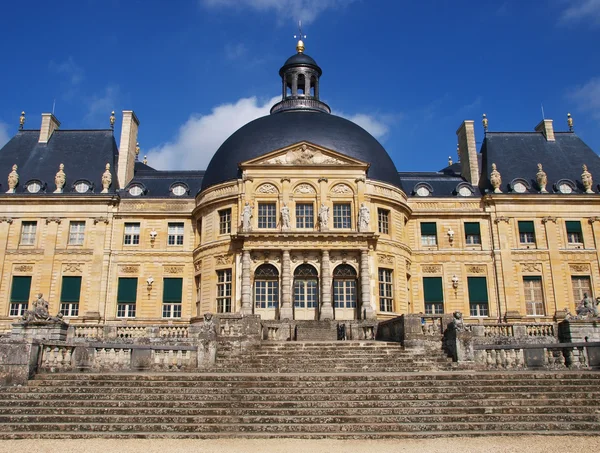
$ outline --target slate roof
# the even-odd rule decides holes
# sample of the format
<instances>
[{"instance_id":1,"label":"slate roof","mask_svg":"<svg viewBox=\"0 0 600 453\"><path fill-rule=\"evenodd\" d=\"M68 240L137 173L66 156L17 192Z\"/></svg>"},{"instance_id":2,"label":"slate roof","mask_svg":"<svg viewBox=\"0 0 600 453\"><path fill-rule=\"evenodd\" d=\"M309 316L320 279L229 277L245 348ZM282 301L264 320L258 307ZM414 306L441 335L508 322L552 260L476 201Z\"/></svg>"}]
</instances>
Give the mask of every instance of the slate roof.
<instances>
[{"instance_id":1,"label":"slate roof","mask_svg":"<svg viewBox=\"0 0 600 453\"><path fill-rule=\"evenodd\" d=\"M369 178L386 182L401 187L400 180L394 163L382 145L368 132L353 122L331 114L310 111L285 111L256 119L237 130L219 148L208 165L202 185L203 190L210 186L241 177L238 165L242 162L258 157L272 151L304 141L312 143L370 164L367 174Z\"/></svg>"},{"instance_id":2,"label":"slate roof","mask_svg":"<svg viewBox=\"0 0 600 453\"><path fill-rule=\"evenodd\" d=\"M159 171L141 162L136 162L134 169L134 177L124 190L119 191L119 195L123 198L142 198L146 197L157 198L193 198L200 190L205 171ZM188 191L185 195L179 196L174 195L170 189L175 183L182 183L188 187ZM134 196L129 194L128 189L133 185L142 185L146 192L140 196Z\"/></svg>"},{"instance_id":3,"label":"slate roof","mask_svg":"<svg viewBox=\"0 0 600 453\"><path fill-rule=\"evenodd\" d=\"M489 180L489 176L492 170L492 162L496 164L502 178L502 192L508 192L510 182L517 178L521 178L527 181L531 188L530 193L538 193L539 189L536 182L537 164L541 162L544 171L547 175L548 183L546 188L548 192L554 192L554 184L562 179L572 180L576 187L575 193L584 191L581 181L582 165L586 164L589 171L595 179L593 190L597 193L600 189L597 184L600 180L600 157L580 139L574 132L555 132L555 142L547 141L544 135L540 132L487 132L481 150L482 158L480 188L482 192L493 190Z\"/></svg>"},{"instance_id":4,"label":"slate roof","mask_svg":"<svg viewBox=\"0 0 600 453\"><path fill-rule=\"evenodd\" d=\"M118 152L112 130L55 130L47 143L38 143L40 130L20 130L0 151L0 194L5 197L13 194L4 194L8 189L7 178L14 164L18 165L19 183L16 189L17 193L30 195L25 189L27 181L37 179L46 184L46 195L51 196L56 187L54 180L62 162L65 166L66 182L62 195L85 196L91 193L80 194L74 191L73 184L79 180L86 180L93 183L94 189L93 193L99 196L102 189L101 179L104 172L106 163L111 163L112 183L109 192L114 194L117 184L116 167ZM40 196L36 193L31 196Z\"/></svg>"},{"instance_id":5,"label":"slate roof","mask_svg":"<svg viewBox=\"0 0 600 453\"><path fill-rule=\"evenodd\" d=\"M427 198L416 195L416 189L421 183L429 186L432 191L431 196L436 197L454 197L458 196L458 189L460 185L466 185L472 189L473 193L472 197L481 197L478 187L473 187L458 174L453 171L456 169L460 171L460 164L454 164L438 172L399 172L401 181L407 196L418 198Z\"/></svg>"},{"instance_id":6,"label":"slate roof","mask_svg":"<svg viewBox=\"0 0 600 453\"><path fill-rule=\"evenodd\" d=\"M298 53L290 57L286 61L282 67L279 72L281 77L288 68L298 66L307 66L311 67L317 71L320 77L322 73L321 69L313 58L304 53Z\"/></svg>"}]
</instances>

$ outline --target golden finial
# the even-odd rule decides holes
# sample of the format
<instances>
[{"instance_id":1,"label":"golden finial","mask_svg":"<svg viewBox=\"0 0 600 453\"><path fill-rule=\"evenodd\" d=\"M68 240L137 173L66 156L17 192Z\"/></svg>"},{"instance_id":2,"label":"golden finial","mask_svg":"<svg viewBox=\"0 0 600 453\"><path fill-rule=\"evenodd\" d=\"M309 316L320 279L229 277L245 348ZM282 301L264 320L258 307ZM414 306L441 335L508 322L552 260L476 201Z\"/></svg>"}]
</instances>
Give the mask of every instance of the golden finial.
<instances>
[{"instance_id":1,"label":"golden finial","mask_svg":"<svg viewBox=\"0 0 600 453\"><path fill-rule=\"evenodd\" d=\"M20 124L19 129L22 130L23 130L25 122L25 113L26 112L22 111L20 117L20 121L19 119Z\"/></svg>"},{"instance_id":2,"label":"golden finial","mask_svg":"<svg viewBox=\"0 0 600 453\"><path fill-rule=\"evenodd\" d=\"M307 36L302 33L302 23L300 20L298 23L298 34L293 36L295 37L293 38L298 39L296 49L298 53L303 53L305 49L304 43L303 43L302 39L306 39Z\"/></svg>"},{"instance_id":3,"label":"golden finial","mask_svg":"<svg viewBox=\"0 0 600 453\"><path fill-rule=\"evenodd\" d=\"M148 162L146 154L144 157L143 164L147 165Z\"/></svg>"},{"instance_id":4,"label":"golden finial","mask_svg":"<svg viewBox=\"0 0 600 453\"><path fill-rule=\"evenodd\" d=\"M458 159L459 164L460 162L460 146L461 145L457 144L457 148L456 148Z\"/></svg>"},{"instance_id":5,"label":"golden finial","mask_svg":"<svg viewBox=\"0 0 600 453\"><path fill-rule=\"evenodd\" d=\"M573 120L570 113L568 113L567 116L567 121L570 133L571 132L573 132Z\"/></svg>"},{"instance_id":6,"label":"golden finial","mask_svg":"<svg viewBox=\"0 0 600 453\"><path fill-rule=\"evenodd\" d=\"M110 117L110 125L111 129L114 129L115 120L116 120L115 116L115 112L113 111L112 110Z\"/></svg>"},{"instance_id":7,"label":"golden finial","mask_svg":"<svg viewBox=\"0 0 600 453\"><path fill-rule=\"evenodd\" d=\"M486 132L488 131L488 122L487 115L484 113L482 117L482 122L485 133Z\"/></svg>"},{"instance_id":8,"label":"golden finial","mask_svg":"<svg viewBox=\"0 0 600 453\"><path fill-rule=\"evenodd\" d=\"M492 171L490 174L490 182L494 190L494 193L502 193L501 189L500 189L502 182L501 175L497 168L496 164L492 162Z\"/></svg>"},{"instance_id":9,"label":"golden finial","mask_svg":"<svg viewBox=\"0 0 600 453\"><path fill-rule=\"evenodd\" d=\"M453 161L451 156L448 156L448 166L452 166L453 165Z\"/></svg>"},{"instance_id":10,"label":"golden finial","mask_svg":"<svg viewBox=\"0 0 600 453\"><path fill-rule=\"evenodd\" d=\"M135 151L136 161L138 160L139 152L140 154L140 149L139 142L137 142L136 145Z\"/></svg>"}]
</instances>

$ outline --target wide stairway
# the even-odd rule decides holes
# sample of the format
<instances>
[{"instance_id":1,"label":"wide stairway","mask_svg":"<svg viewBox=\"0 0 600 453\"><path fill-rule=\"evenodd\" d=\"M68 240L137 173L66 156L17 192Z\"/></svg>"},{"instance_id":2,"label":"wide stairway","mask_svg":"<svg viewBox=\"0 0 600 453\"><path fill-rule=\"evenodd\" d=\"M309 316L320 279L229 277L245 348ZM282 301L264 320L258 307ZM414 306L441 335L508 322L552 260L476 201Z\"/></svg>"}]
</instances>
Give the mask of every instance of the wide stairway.
<instances>
[{"instance_id":1,"label":"wide stairway","mask_svg":"<svg viewBox=\"0 0 600 453\"><path fill-rule=\"evenodd\" d=\"M227 353L218 359L217 372L197 373L74 373L39 374L25 386L0 389L0 439L37 438L210 438L223 437L384 438L526 434L596 435L600 419L600 372L473 372L452 370L451 365L440 355L404 351L397 345L371 342L293 343L269 343L250 349L244 358Z\"/></svg>"}]
</instances>

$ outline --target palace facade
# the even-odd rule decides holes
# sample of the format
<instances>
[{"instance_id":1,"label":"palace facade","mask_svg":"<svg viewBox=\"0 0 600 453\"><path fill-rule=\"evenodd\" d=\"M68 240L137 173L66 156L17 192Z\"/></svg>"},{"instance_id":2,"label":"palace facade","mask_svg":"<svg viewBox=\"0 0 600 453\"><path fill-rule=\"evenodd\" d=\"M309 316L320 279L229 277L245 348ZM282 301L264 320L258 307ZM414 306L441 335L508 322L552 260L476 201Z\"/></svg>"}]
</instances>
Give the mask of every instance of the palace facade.
<instances>
[{"instance_id":1,"label":"palace facade","mask_svg":"<svg viewBox=\"0 0 600 453\"><path fill-rule=\"evenodd\" d=\"M600 286L600 188L592 178L600 178L600 159L574 132L570 115L564 132L555 132L552 120L544 120L531 132L492 132L484 115L485 136L479 151L476 146L474 121L466 121L457 129L459 162L433 172L399 172L381 144L357 124L331 114L328 106L320 100L320 68L299 43L296 53L280 68L282 100L271 108L271 114L243 126L222 144L205 171L160 171L138 160L137 136L139 123L134 111L123 111L119 146L113 133L114 115L107 130L63 130L53 114L43 114L40 129L26 129L24 114L17 134L0 150L0 169L8 178L0 187L0 327L5 330L22 315L37 293L43 293L53 314L60 311L72 323L111 324L187 323L206 312L258 314L264 319L334 320L386 319L406 313L440 314L461 311L468 322L533 319L545 322L574 309L585 293L595 296Z\"/></svg>"}]
</instances>

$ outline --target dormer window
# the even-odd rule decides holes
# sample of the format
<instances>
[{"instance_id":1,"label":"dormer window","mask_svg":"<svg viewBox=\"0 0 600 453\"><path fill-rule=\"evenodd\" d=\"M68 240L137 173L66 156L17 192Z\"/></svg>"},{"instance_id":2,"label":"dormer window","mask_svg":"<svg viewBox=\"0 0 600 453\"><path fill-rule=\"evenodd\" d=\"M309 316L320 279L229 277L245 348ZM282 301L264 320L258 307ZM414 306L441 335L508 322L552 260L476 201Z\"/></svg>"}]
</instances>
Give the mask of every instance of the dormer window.
<instances>
[{"instance_id":1,"label":"dormer window","mask_svg":"<svg viewBox=\"0 0 600 453\"><path fill-rule=\"evenodd\" d=\"M78 193L85 193L89 192L91 188L91 184L88 181L84 180L79 180L81 181L77 181L74 185L74 190Z\"/></svg>"},{"instance_id":2,"label":"dormer window","mask_svg":"<svg viewBox=\"0 0 600 453\"><path fill-rule=\"evenodd\" d=\"M560 179L555 185L555 191L564 194L570 194L574 192L575 186L573 182L567 179Z\"/></svg>"},{"instance_id":3,"label":"dormer window","mask_svg":"<svg viewBox=\"0 0 600 453\"><path fill-rule=\"evenodd\" d=\"M144 190L142 186L138 185L132 185L128 190L129 194L133 196L141 196L144 192Z\"/></svg>"},{"instance_id":4,"label":"dormer window","mask_svg":"<svg viewBox=\"0 0 600 453\"><path fill-rule=\"evenodd\" d=\"M188 188L185 184L181 183L177 183L171 186L171 193L176 196L182 196L186 194L189 190Z\"/></svg>"},{"instance_id":5,"label":"dormer window","mask_svg":"<svg viewBox=\"0 0 600 453\"><path fill-rule=\"evenodd\" d=\"M463 197L468 197L473 196L474 192L472 188L469 184L465 183L462 183L457 186L456 190L456 194Z\"/></svg>"},{"instance_id":6,"label":"dormer window","mask_svg":"<svg viewBox=\"0 0 600 453\"><path fill-rule=\"evenodd\" d=\"M43 185L41 181L37 180L32 180L26 184L26 191L30 193L37 193L41 191L43 187Z\"/></svg>"},{"instance_id":7,"label":"dormer window","mask_svg":"<svg viewBox=\"0 0 600 453\"><path fill-rule=\"evenodd\" d=\"M418 196L423 197L427 197L431 195L433 191L432 187L428 184L424 183L420 183L415 186L414 193Z\"/></svg>"},{"instance_id":8,"label":"dormer window","mask_svg":"<svg viewBox=\"0 0 600 453\"><path fill-rule=\"evenodd\" d=\"M523 193L527 192L530 188L529 184L524 179L518 178L512 181L509 185L510 188L512 192L519 193Z\"/></svg>"}]
</instances>

